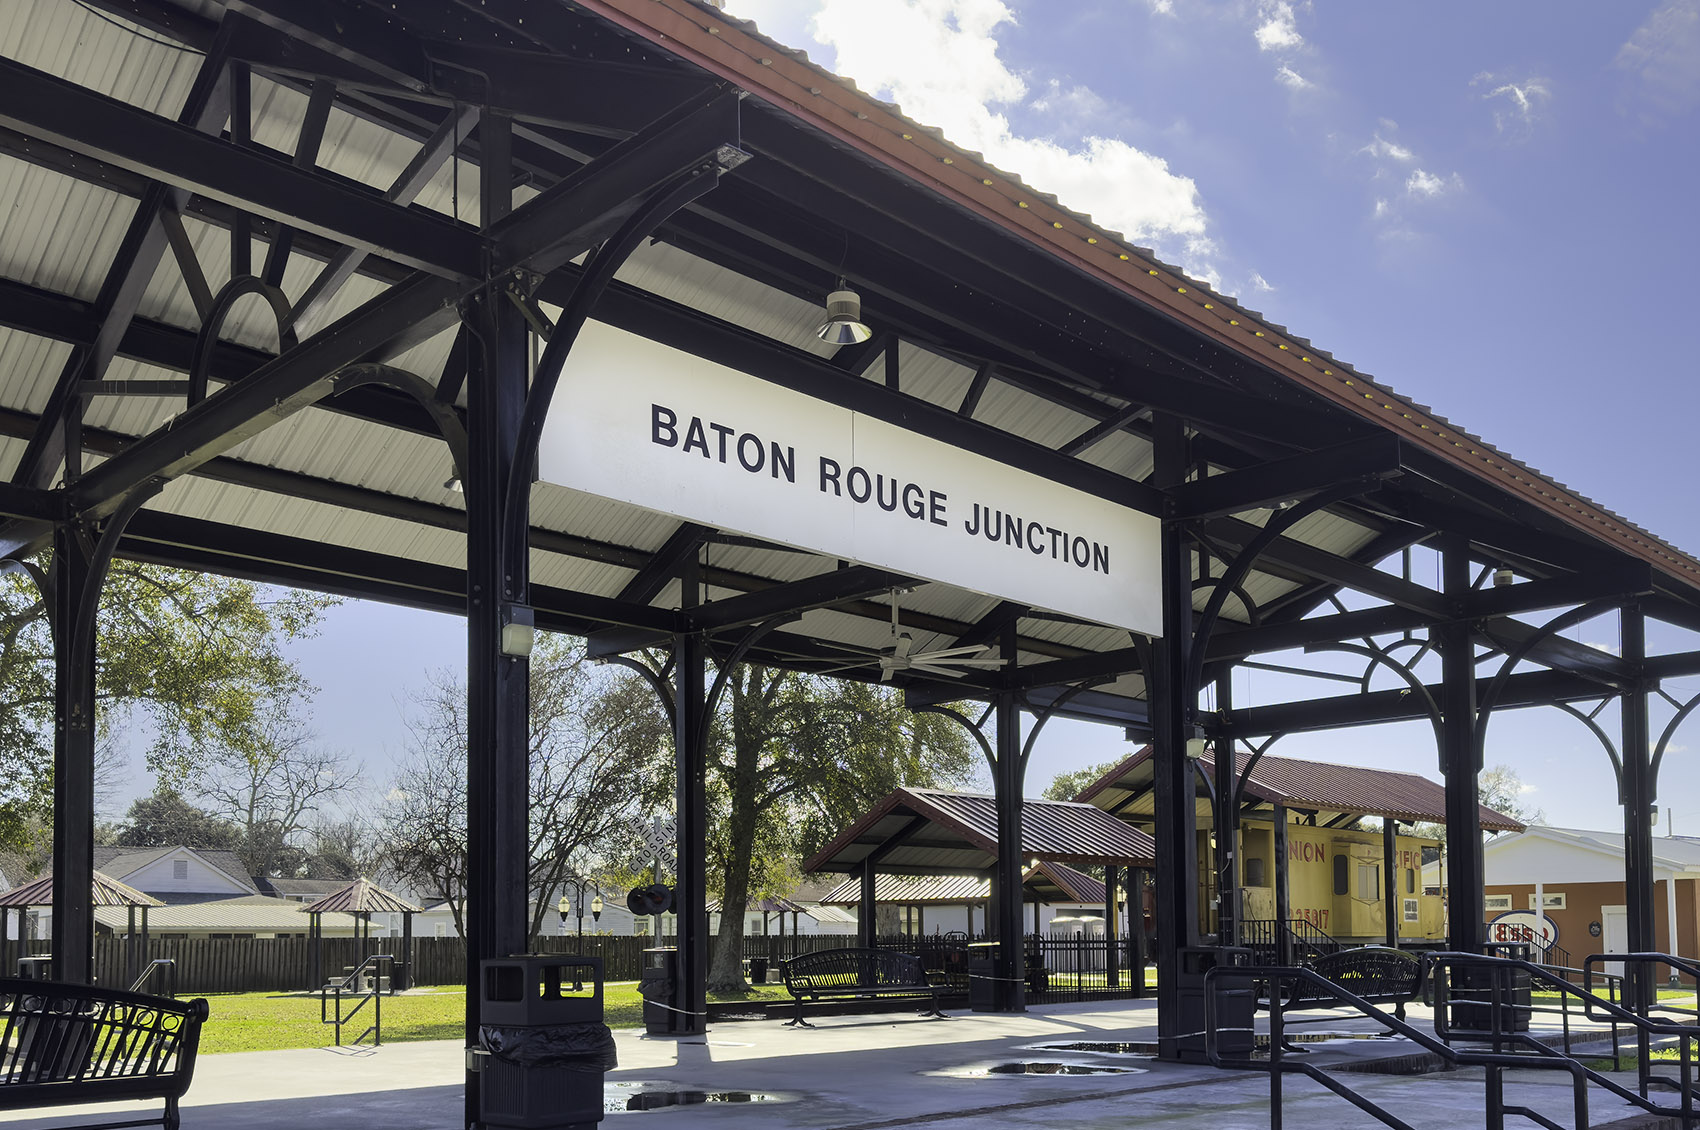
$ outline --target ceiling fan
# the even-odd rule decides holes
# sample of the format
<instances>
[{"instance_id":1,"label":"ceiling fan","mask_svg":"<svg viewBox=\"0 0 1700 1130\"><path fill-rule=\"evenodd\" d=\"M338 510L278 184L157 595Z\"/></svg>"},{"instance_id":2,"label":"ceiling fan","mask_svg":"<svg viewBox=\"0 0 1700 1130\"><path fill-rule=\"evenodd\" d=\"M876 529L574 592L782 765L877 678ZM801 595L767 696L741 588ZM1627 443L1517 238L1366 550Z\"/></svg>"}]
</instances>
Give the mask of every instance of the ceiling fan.
<instances>
[{"instance_id":1,"label":"ceiling fan","mask_svg":"<svg viewBox=\"0 0 1700 1130\"><path fill-rule=\"evenodd\" d=\"M902 630L899 620L898 590L893 590L891 597L891 640L878 651L861 660L828 669L817 673L828 674L863 666L876 665L880 668L880 682L889 681L894 672L908 671L959 678L969 669L991 669L1006 665L1007 659L979 654L988 650L987 645L971 645L928 651L915 651L913 635Z\"/></svg>"}]
</instances>

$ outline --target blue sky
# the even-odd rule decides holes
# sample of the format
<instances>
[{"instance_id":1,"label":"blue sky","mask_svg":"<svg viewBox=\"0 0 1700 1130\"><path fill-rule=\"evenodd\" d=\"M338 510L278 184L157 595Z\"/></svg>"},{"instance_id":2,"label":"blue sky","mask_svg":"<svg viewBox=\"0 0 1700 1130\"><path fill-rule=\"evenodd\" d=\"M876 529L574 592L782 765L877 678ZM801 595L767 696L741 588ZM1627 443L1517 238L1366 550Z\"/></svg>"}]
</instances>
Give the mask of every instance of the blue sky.
<instances>
[{"instance_id":1,"label":"blue sky","mask_svg":"<svg viewBox=\"0 0 1700 1130\"><path fill-rule=\"evenodd\" d=\"M727 8L994 161L1474 432L1691 552L1700 551L1691 437L1700 405L1692 344L1700 222L1692 202L1700 167L1700 0L1299 3L1239 0L728 0ZM360 753L380 781L404 743L401 700L433 668L461 668L465 641L458 619L373 606L345 605L298 654L321 690L314 708L325 739ZM1605 758L1578 725L1549 710L1496 719L1487 761L1512 764L1553 822L1607 828L1620 825ZM1396 726L1282 742L1277 752L1438 773L1426 727ZM1059 723L1039 742L1029 783L1035 793L1054 772L1120 756L1129 749L1114 729ZM1660 790L1680 832L1700 832L1700 773L1690 768L1700 731L1680 733ZM1274 677L1251 675L1245 693L1286 697ZM1700 648L1680 632L1654 632L1654 648ZM1588 625L1576 638L1611 644L1610 625ZM1683 699L1700 686L1668 687Z\"/></svg>"}]
</instances>

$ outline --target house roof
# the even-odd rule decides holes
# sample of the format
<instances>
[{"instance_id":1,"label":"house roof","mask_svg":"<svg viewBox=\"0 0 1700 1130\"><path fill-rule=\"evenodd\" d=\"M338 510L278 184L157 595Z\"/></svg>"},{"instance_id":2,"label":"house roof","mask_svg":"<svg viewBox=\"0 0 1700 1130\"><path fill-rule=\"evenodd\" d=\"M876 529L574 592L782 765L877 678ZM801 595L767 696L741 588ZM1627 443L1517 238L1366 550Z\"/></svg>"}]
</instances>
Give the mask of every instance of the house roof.
<instances>
[{"instance_id":1,"label":"house roof","mask_svg":"<svg viewBox=\"0 0 1700 1130\"><path fill-rule=\"evenodd\" d=\"M877 870L894 873L970 873L989 869L997 860L998 821L995 798L988 794L900 787L803 864L803 871L851 871L879 851ZM1087 804L1029 799L1023 801L1022 857L1082 863L1152 866L1154 843L1149 836Z\"/></svg>"},{"instance_id":2,"label":"house roof","mask_svg":"<svg viewBox=\"0 0 1700 1130\"><path fill-rule=\"evenodd\" d=\"M1252 768L1250 777L1243 779L1244 796L1265 804L1338 815L1369 815L1405 821L1445 823L1445 787L1418 774L1264 755ZM1129 818L1152 816L1153 747L1148 745L1135 752L1080 792L1078 799ZM1480 804L1481 828L1493 831L1517 831L1524 827L1521 821ZM1242 751L1236 754L1237 769L1242 775L1252 755ZM1208 749L1197 761L1213 773L1214 757Z\"/></svg>"},{"instance_id":3,"label":"house roof","mask_svg":"<svg viewBox=\"0 0 1700 1130\"><path fill-rule=\"evenodd\" d=\"M1541 825L1528 827L1524 832L1535 837L1564 841L1620 858L1624 856L1623 832L1584 830ZM1700 837L1667 836L1652 838L1653 859L1655 866L1669 870L1700 870ZM1488 851L1509 844L1512 840L1497 840L1489 846Z\"/></svg>"},{"instance_id":4,"label":"house roof","mask_svg":"<svg viewBox=\"0 0 1700 1130\"><path fill-rule=\"evenodd\" d=\"M158 908L149 912L149 928L155 932L190 931L307 933L311 921L298 902L278 899L266 899L261 896L245 896L241 898ZM96 909L95 917L100 924L114 930L124 930L126 919L121 909ZM334 913L324 915L322 928L336 930L357 928L359 919L347 914Z\"/></svg>"},{"instance_id":5,"label":"house roof","mask_svg":"<svg viewBox=\"0 0 1700 1130\"><path fill-rule=\"evenodd\" d=\"M343 888L349 881L337 878L320 879L310 878L303 879L260 876L255 879L261 893L279 897L293 896L298 897L305 896L322 897Z\"/></svg>"},{"instance_id":6,"label":"house roof","mask_svg":"<svg viewBox=\"0 0 1700 1130\"><path fill-rule=\"evenodd\" d=\"M238 854L228 849L199 848L188 845L173 845L164 847L134 848L109 845L97 845L94 850L95 867L120 877L127 877L168 855L187 851L208 867L228 878L234 884L247 891L258 893L258 888Z\"/></svg>"},{"instance_id":7,"label":"house roof","mask_svg":"<svg viewBox=\"0 0 1700 1130\"><path fill-rule=\"evenodd\" d=\"M316 901L301 907L303 913L316 914L335 911L359 914L380 913L418 913L422 909L362 877L347 883Z\"/></svg>"},{"instance_id":8,"label":"house roof","mask_svg":"<svg viewBox=\"0 0 1700 1130\"><path fill-rule=\"evenodd\" d=\"M160 901L97 870L93 872L92 901L96 908L164 907ZM0 894L0 906L15 907L53 906L53 877L49 874Z\"/></svg>"}]
</instances>

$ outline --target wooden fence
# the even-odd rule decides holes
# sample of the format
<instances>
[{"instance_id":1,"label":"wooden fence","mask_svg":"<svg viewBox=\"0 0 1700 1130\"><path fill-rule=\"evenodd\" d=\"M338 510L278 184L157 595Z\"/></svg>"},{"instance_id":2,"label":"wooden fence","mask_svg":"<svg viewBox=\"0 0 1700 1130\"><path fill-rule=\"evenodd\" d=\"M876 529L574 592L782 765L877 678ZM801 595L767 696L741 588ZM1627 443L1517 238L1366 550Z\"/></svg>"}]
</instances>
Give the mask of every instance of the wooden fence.
<instances>
[{"instance_id":1,"label":"wooden fence","mask_svg":"<svg viewBox=\"0 0 1700 1130\"><path fill-rule=\"evenodd\" d=\"M146 957L174 960L178 995L237 992L296 992L316 988L311 979L309 939L291 938L149 940ZM545 936L533 940L534 953L578 953L602 958L607 981L634 981L641 978L645 949L675 943L673 937L588 935L581 939L571 936ZM461 937L425 937L413 939L411 984L434 986L457 986L465 984L466 947ZM401 960L400 937L323 938L322 968L326 978L334 978L374 954L390 954ZM853 936L757 936L744 938L744 956L777 960L816 950L855 945ZM94 959L96 982L123 988L129 985L127 938L102 936L95 938ZM51 947L44 939L22 943L24 952L44 955ZM20 947L14 943L0 947L8 973ZM717 941L710 939L711 960Z\"/></svg>"}]
</instances>

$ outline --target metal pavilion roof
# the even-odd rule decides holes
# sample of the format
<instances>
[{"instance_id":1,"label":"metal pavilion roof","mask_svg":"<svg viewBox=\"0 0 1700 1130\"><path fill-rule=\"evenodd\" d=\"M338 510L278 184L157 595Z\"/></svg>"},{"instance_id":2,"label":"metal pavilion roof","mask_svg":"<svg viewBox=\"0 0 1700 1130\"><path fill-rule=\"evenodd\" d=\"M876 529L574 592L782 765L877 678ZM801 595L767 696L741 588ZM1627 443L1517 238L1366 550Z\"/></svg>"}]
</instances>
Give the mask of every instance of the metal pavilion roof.
<instances>
[{"instance_id":1,"label":"metal pavilion roof","mask_svg":"<svg viewBox=\"0 0 1700 1130\"><path fill-rule=\"evenodd\" d=\"M93 876L91 905L98 908L165 907L164 903L99 871L94 871ZM52 875L46 875L0 894L0 906L20 908L54 906Z\"/></svg>"},{"instance_id":2,"label":"metal pavilion roof","mask_svg":"<svg viewBox=\"0 0 1700 1130\"><path fill-rule=\"evenodd\" d=\"M998 832L995 798L985 794L902 787L895 790L803 864L803 871L851 871L874 855L878 871L896 874L936 874L959 875L985 871L996 863ZM1025 800L1022 823L1022 857L1068 863L1152 866L1155 846L1149 836L1087 804L1041 800Z\"/></svg>"},{"instance_id":3,"label":"metal pavilion roof","mask_svg":"<svg viewBox=\"0 0 1700 1130\"><path fill-rule=\"evenodd\" d=\"M419 913L422 909L362 877L354 880L317 900L300 907L301 912L307 914L321 914L329 912L342 912L352 914L391 913Z\"/></svg>"},{"instance_id":4,"label":"metal pavilion roof","mask_svg":"<svg viewBox=\"0 0 1700 1130\"><path fill-rule=\"evenodd\" d=\"M1435 616L1434 594L1374 566L1450 523L1481 554L1538 581L1586 573L1607 545L1657 567L1657 583L1627 585L1678 605L1693 599L1694 562L1223 297L723 14L688 0L601 0L577 5L333 2L344 31L334 42L282 0L18 0L0 34L9 90L40 89L51 76L151 115L181 116L209 52L224 51L250 72L249 151L296 166L316 80L332 95L310 166L363 204L386 196L448 237L476 223L480 150L463 73L485 73L484 99L518 110L523 204L715 76L748 91L741 142L754 158L640 249L596 311L597 319L731 359L800 373L825 393L852 386L888 393L897 413L936 409L972 423L987 444L1018 444L1138 485L1152 472L1149 409L1186 415L1210 477L1325 450L1355 437L1399 436L1398 476L1364 499L1344 500L1294 526L1253 567L1221 614L1231 628L1211 658L1233 658L1253 635L1297 622L1343 587ZM387 389L364 388L303 409L171 481L128 528L120 552L150 560L452 611L465 608L465 507L451 488L449 453L415 403ZM75 359L110 319L131 220L154 183L152 162L56 135L20 97L0 134L0 472L15 476ZM342 286L319 290L327 262L350 262L338 239L256 204L249 216L211 187L184 195L179 244L142 277L134 316L117 319L116 355L89 396L81 436L86 470L178 417L205 300L185 278L185 263L214 293L232 277L231 232L247 225L254 271L289 237L276 280L289 303L311 305L297 328L303 338L360 308L408 275L399 250L364 246ZM676 581L647 571L682 528L677 519L539 485L532 500L532 578L540 625L573 632L664 619L679 604ZM903 616L921 648L987 640L1013 614L1034 704L1083 675L1115 674L1069 704L1071 714L1140 724L1145 686L1121 632L936 583L903 594ZM814 610L762 643L754 657L811 670L880 646L887 636L888 598L875 592ZM707 530L706 598L714 602L826 575L840 562ZM229 389L279 348L277 326L262 301L234 304L212 351L213 387ZM867 346L832 350L810 332L835 263L855 278L880 336ZM466 402L448 328L387 357L458 407ZM1254 505L1201 519L1198 535L1222 555L1251 541L1272 512ZM576 67L618 93L576 105L530 103L529 75L571 81ZM945 687L900 675L924 699L986 692L992 681L972 678ZM1563 670L1596 683L1612 659L1570 649ZM568 265L541 285L544 308L564 296L576 269ZM1220 563L1203 562L1193 604L1203 609Z\"/></svg>"},{"instance_id":5,"label":"metal pavilion roof","mask_svg":"<svg viewBox=\"0 0 1700 1130\"><path fill-rule=\"evenodd\" d=\"M1244 797L1262 807L1280 805L1293 810L1315 812L1318 824L1342 816L1376 816L1411 822L1446 823L1444 786L1417 774L1265 755L1245 774L1252 755L1243 751L1236 753L1236 767ZM1082 791L1077 799L1127 819L1152 817L1152 747L1146 746L1122 761ZM1524 824L1485 805L1479 805L1480 827L1489 831L1522 831ZM1208 749L1198 760L1202 772L1214 773L1214 757Z\"/></svg>"},{"instance_id":6,"label":"metal pavilion roof","mask_svg":"<svg viewBox=\"0 0 1700 1130\"><path fill-rule=\"evenodd\" d=\"M985 876L898 875L882 873L876 876L875 902L916 905L943 905L986 902L990 897L991 880ZM1070 902L1101 905L1105 897L1104 883L1056 861L1043 860L1023 872L1023 889L1045 903ZM836 885L820 900L824 905L853 906L861 904L860 878L852 877Z\"/></svg>"}]
</instances>

